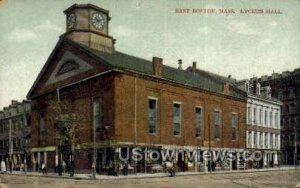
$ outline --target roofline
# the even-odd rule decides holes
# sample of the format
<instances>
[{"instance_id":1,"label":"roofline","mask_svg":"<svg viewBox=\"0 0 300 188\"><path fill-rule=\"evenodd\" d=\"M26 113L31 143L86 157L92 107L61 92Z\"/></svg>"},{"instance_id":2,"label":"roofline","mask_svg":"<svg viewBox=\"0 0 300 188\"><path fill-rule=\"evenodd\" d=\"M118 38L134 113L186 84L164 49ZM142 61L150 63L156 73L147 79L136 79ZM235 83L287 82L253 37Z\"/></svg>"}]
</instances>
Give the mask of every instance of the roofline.
<instances>
[{"instance_id":1,"label":"roofline","mask_svg":"<svg viewBox=\"0 0 300 188\"><path fill-rule=\"evenodd\" d=\"M74 4L65 10L64 11L65 14L69 13L71 11L76 8L93 8L93 9L101 11L107 13L105 14L109 14L109 11L100 7L94 5L89 3L87 4L75 4L77 3Z\"/></svg>"},{"instance_id":2,"label":"roofline","mask_svg":"<svg viewBox=\"0 0 300 188\"><path fill-rule=\"evenodd\" d=\"M58 42L56 44L50 55L46 61L46 62L43 67L41 71L39 73L36 79L30 89L26 96L27 99L30 99L33 91L36 87L39 80L40 80L46 69L49 65L50 61L53 57L57 50L60 45L64 40L63 38L60 38Z\"/></svg>"},{"instance_id":3,"label":"roofline","mask_svg":"<svg viewBox=\"0 0 300 188\"><path fill-rule=\"evenodd\" d=\"M108 68L112 68L112 66L106 61L98 56L94 55L96 54L91 53L87 50L84 48L79 44L67 38L63 35L62 34L59 38L59 40L54 48L51 53L47 60L42 69L38 75L38 76L34 82L27 95L26 96L27 99L31 99L32 97L32 93L36 87L39 81L48 67L50 63L51 60L55 54L59 47L63 42L66 42L72 45L73 46L78 48L86 53L90 56L93 57L100 59L102 63L104 63Z\"/></svg>"},{"instance_id":4,"label":"roofline","mask_svg":"<svg viewBox=\"0 0 300 188\"><path fill-rule=\"evenodd\" d=\"M114 69L114 71L122 73L128 73L132 74L139 75L156 79L161 80L168 82L170 82L177 85L181 85L186 87L191 88L202 91L216 95L228 98L232 98L237 99L241 101L247 101L247 97L248 96L244 95L244 98L230 95L225 95L227 94L220 93L205 89L198 87L193 86L188 84L184 84L179 82L174 81L155 76L156 75L151 75L138 72L129 70L126 70Z\"/></svg>"},{"instance_id":5,"label":"roofline","mask_svg":"<svg viewBox=\"0 0 300 188\"><path fill-rule=\"evenodd\" d=\"M253 98L257 100L262 100L262 101L278 105L281 105L279 106L283 105L283 102L277 99L273 98L268 99L266 98L261 97L254 95L248 93L247 96L249 98Z\"/></svg>"},{"instance_id":6,"label":"roofline","mask_svg":"<svg viewBox=\"0 0 300 188\"><path fill-rule=\"evenodd\" d=\"M72 86L78 84L82 82L84 82L91 79L101 76L111 73L115 70L111 69L110 70L102 72L99 73L94 75L80 80L66 85L59 87L57 87L58 90Z\"/></svg>"}]
</instances>

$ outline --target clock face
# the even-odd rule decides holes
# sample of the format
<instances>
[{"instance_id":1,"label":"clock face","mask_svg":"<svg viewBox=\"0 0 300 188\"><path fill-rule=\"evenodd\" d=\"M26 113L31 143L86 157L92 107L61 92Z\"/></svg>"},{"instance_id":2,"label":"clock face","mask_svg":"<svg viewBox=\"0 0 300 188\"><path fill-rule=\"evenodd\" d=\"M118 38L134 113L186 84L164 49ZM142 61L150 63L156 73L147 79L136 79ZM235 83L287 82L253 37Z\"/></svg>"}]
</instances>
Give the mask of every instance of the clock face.
<instances>
[{"instance_id":1,"label":"clock face","mask_svg":"<svg viewBox=\"0 0 300 188\"><path fill-rule=\"evenodd\" d=\"M67 18L67 27L69 28L73 28L75 26L76 18L75 14L69 14Z\"/></svg>"},{"instance_id":2,"label":"clock face","mask_svg":"<svg viewBox=\"0 0 300 188\"><path fill-rule=\"evenodd\" d=\"M105 20L103 16L102 15L98 13L94 13L92 16L92 24L96 29L101 30L103 29L105 24Z\"/></svg>"}]
</instances>

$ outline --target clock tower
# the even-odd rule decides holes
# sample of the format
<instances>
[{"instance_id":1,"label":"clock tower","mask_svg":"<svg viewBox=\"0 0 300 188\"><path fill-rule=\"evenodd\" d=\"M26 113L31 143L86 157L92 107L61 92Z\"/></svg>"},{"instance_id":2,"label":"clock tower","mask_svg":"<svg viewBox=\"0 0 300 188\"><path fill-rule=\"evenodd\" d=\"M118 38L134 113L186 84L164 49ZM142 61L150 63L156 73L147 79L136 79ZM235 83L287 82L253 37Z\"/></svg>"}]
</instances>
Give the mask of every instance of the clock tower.
<instances>
[{"instance_id":1,"label":"clock tower","mask_svg":"<svg viewBox=\"0 0 300 188\"><path fill-rule=\"evenodd\" d=\"M66 32L64 35L68 38L97 50L110 53L114 52L114 47L115 39L109 35L109 23L110 19L109 15L109 11L106 10L91 4L75 4L70 7L63 12L66 14Z\"/></svg>"}]
</instances>

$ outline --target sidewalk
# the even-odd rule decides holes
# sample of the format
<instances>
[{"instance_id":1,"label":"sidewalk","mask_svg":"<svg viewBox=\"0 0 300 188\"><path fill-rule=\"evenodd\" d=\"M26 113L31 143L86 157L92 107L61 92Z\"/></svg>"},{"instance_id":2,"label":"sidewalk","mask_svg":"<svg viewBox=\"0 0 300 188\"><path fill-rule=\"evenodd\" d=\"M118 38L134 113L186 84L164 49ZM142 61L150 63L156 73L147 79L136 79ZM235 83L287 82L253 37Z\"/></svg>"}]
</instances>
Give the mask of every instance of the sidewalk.
<instances>
[{"instance_id":1,"label":"sidewalk","mask_svg":"<svg viewBox=\"0 0 300 188\"><path fill-rule=\"evenodd\" d=\"M220 171L208 172L178 172L177 171L176 176L180 176L201 175L211 175L215 174L244 173L262 172L271 171L276 171L293 170L295 169L300 170L300 168L296 168L293 166L283 166L279 168L254 169L244 170ZM39 176L44 177L59 178L80 179L92 179L92 175L90 174L74 174L74 177L69 177L71 176L67 173L63 173L63 175L59 177L57 173L51 173L43 174L40 172L29 172L25 173L20 171L13 171L12 173L8 172L5 173L8 174L12 175L31 176ZM139 173L135 174L130 174L127 176L121 175L117 176L101 175L96 175L96 179L99 180L104 179L102 180L121 179L126 179L147 178L167 177L170 175L167 173L151 173L153 174L146 173L148 174L142 173Z\"/></svg>"}]
</instances>

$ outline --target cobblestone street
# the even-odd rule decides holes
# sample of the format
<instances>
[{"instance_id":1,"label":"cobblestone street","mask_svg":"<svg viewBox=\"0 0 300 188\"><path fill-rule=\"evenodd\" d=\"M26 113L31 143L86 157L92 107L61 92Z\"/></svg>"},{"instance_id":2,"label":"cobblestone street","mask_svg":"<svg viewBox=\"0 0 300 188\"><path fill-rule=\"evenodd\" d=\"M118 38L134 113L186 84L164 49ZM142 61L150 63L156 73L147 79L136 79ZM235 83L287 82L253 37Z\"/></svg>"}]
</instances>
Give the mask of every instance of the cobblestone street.
<instances>
[{"instance_id":1,"label":"cobblestone street","mask_svg":"<svg viewBox=\"0 0 300 188\"><path fill-rule=\"evenodd\" d=\"M110 187L161 187L165 188L180 187L214 187L218 188L251 187L293 187L300 186L300 169L297 170L274 171L241 173L221 174L189 175L190 176L176 176L175 178L167 177L143 178L135 178L137 179L129 178L125 179L120 178L110 179L92 180L84 179L80 180L76 179L60 178L35 176L15 175L0 175L0 187L3 188L7 187L10 188L40 188L44 187L59 188L82 188L89 187L87 188Z\"/></svg>"}]
</instances>

